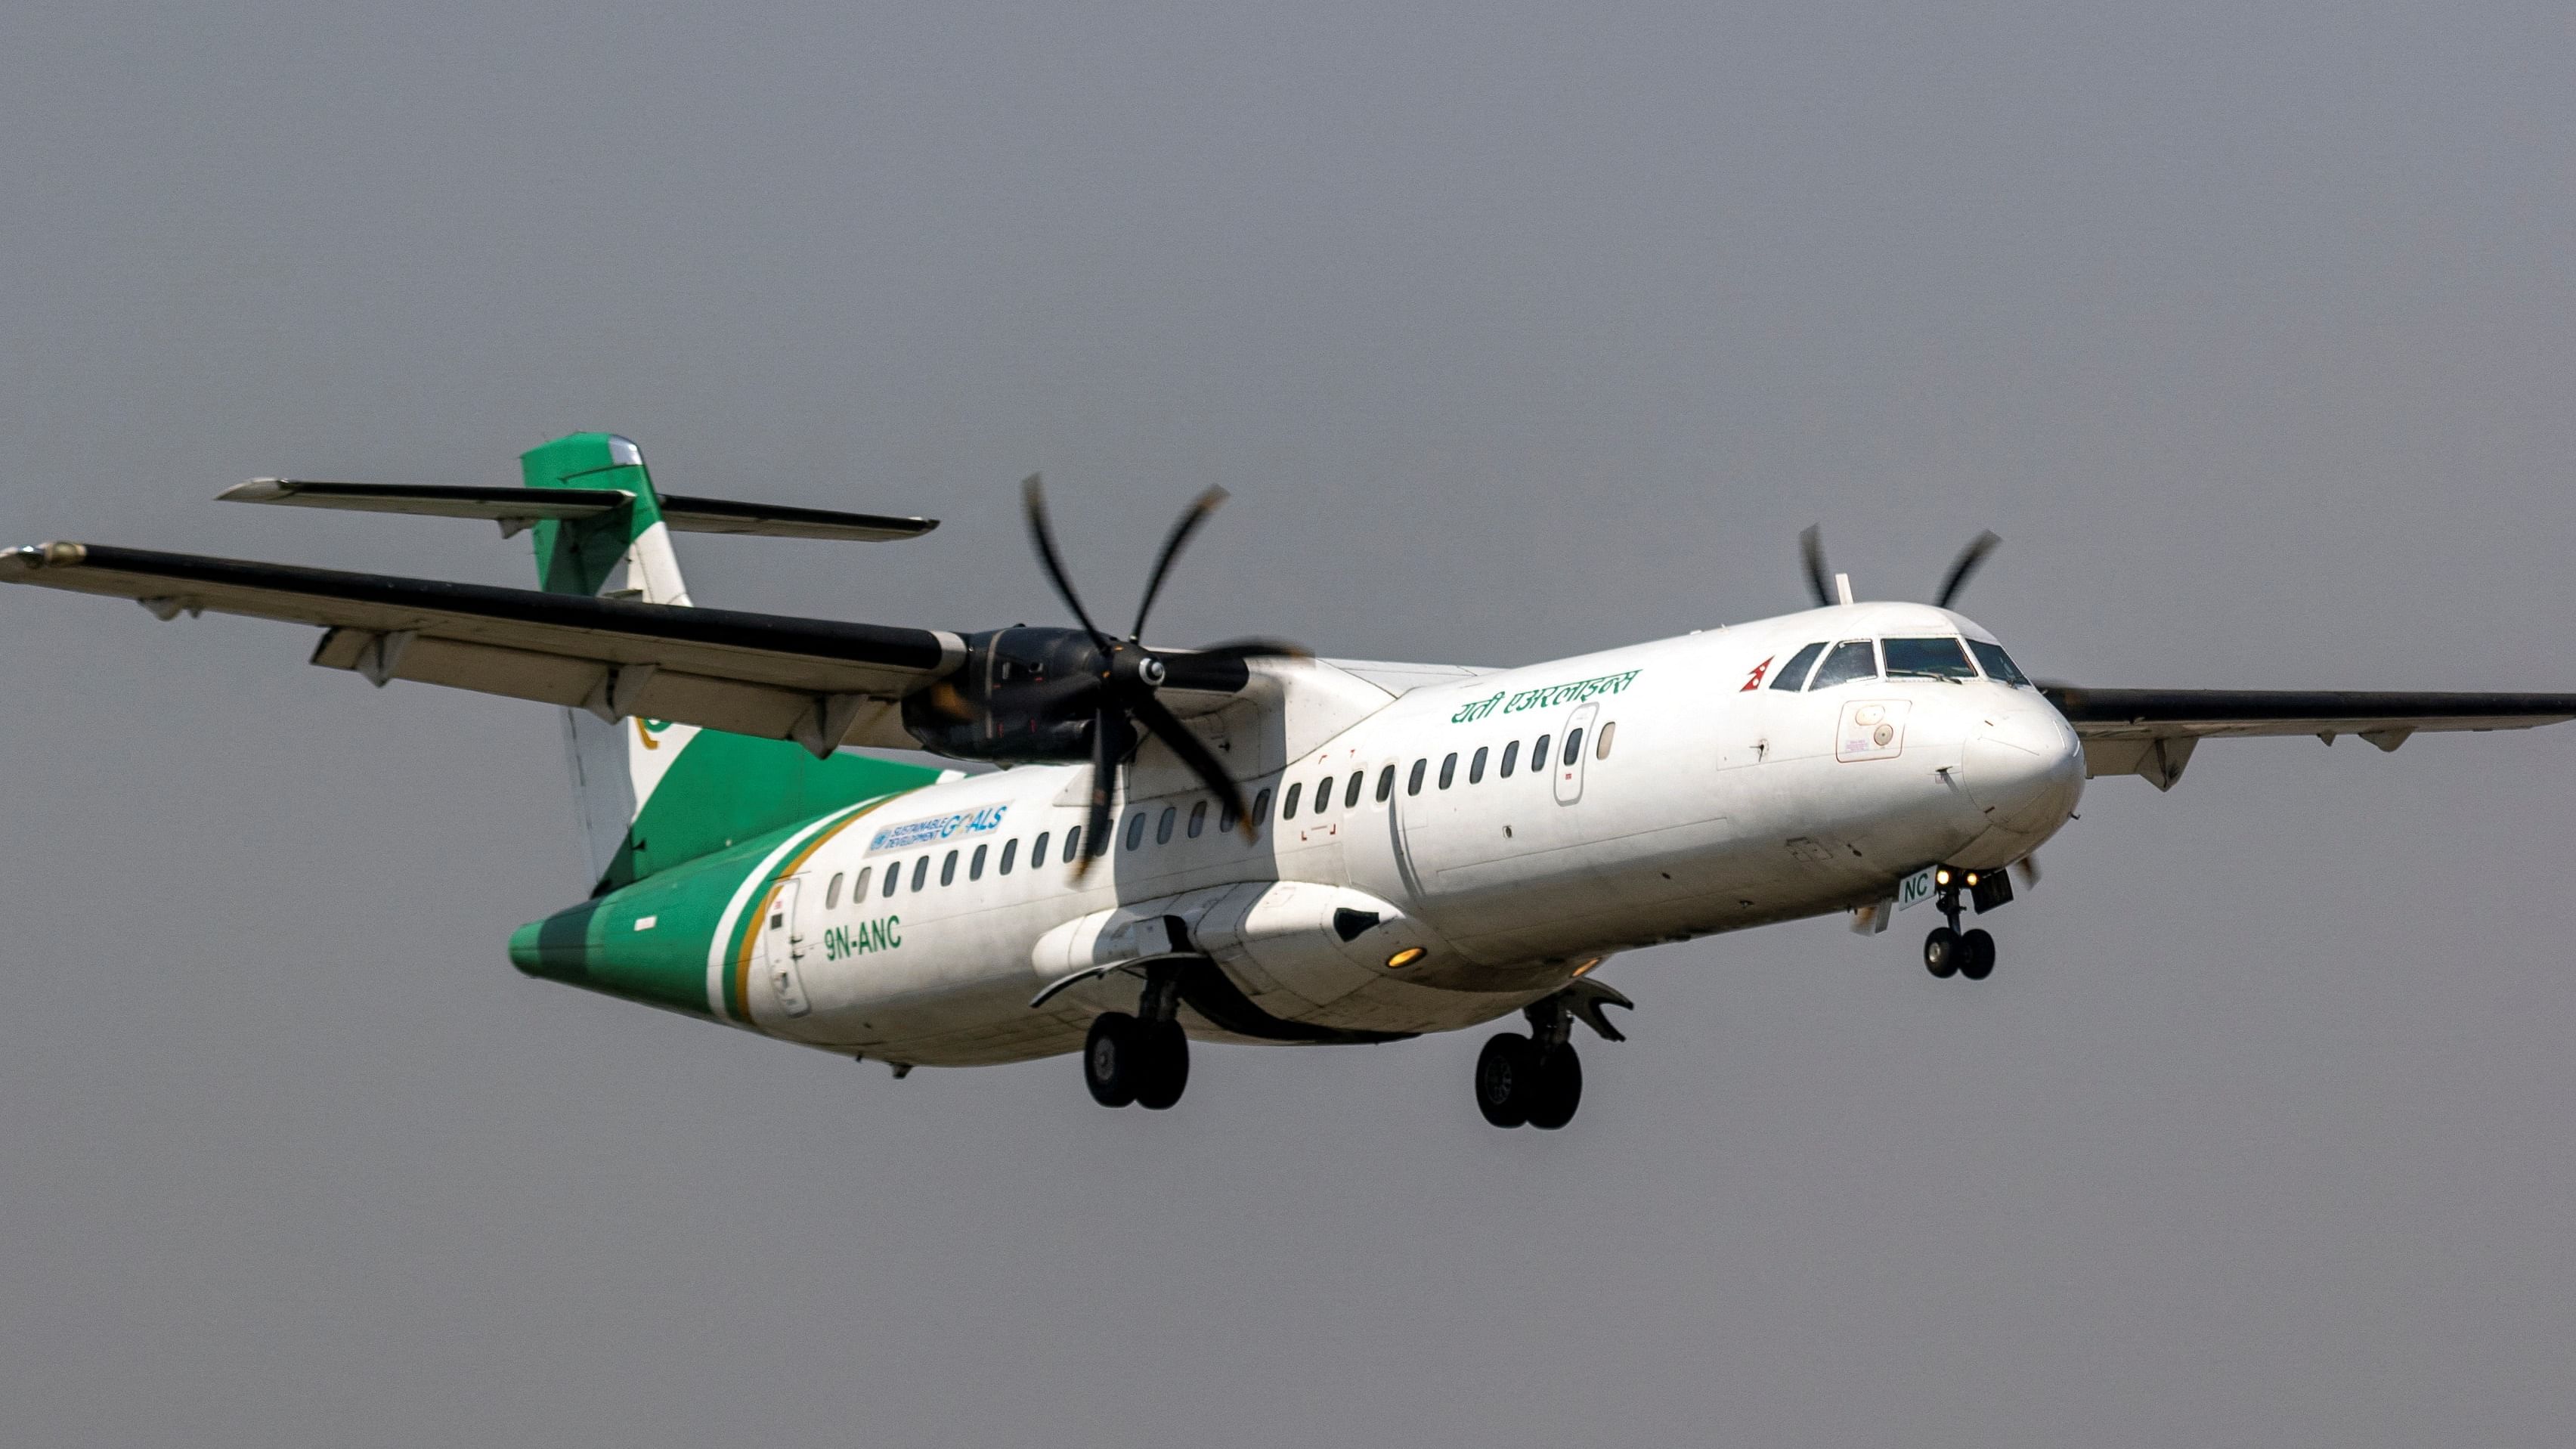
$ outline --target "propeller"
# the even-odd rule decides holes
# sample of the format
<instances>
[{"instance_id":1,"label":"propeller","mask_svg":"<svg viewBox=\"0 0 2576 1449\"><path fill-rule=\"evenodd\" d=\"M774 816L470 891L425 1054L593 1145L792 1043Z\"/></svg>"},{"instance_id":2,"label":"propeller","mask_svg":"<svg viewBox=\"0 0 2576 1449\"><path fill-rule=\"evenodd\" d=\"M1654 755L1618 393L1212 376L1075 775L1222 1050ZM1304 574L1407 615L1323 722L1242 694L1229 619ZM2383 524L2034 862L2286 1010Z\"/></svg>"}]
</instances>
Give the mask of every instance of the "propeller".
<instances>
[{"instance_id":1,"label":"propeller","mask_svg":"<svg viewBox=\"0 0 2576 1449\"><path fill-rule=\"evenodd\" d=\"M2002 539L1988 529L1979 533L1957 557L1944 577L1935 601L1942 608L1949 608ZM1819 526L1811 525L1799 534L1802 567L1810 592L1818 607L1828 607L1840 602L1827 567Z\"/></svg>"},{"instance_id":2,"label":"propeller","mask_svg":"<svg viewBox=\"0 0 2576 1449\"><path fill-rule=\"evenodd\" d=\"M1032 539L1051 582L1097 650L1096 667L1050 683L1040 706L1048 715L1090 714L1090 756L1093 769L1084 848L1076 863L1077 876L1105 849L1116 797L1118 771L1147 734L1163 743L1229 810L1248 840L1257 832L1238 787L1213 752L1156 697L1170 675L1165 661L1140 644L1142 631L1176 559L1189 540L1229 496L1222 488L1210 487L1187 506L1167 534L1146 583L1132 627L1124 640L1111 637L1097 625L1075 587L1056 544L1040 475L1032 474L1023 484L1025 511ZM1246 638L1191 652L1193 658L1302 657L1302 649L1279 641Z\"/></svg>"},{"instance_id":3,"label":"propeller","mask_svg":"<svg viewBox=\"0 0 2576 1449\"><path fill-rule=\"evenodd\" d=\"M1811 525L1799 535L1801 557L1810 591L1818 607L1830 607L1837 602L1826 568L1825 557L1821 543L1820 525Z\"/></svg>"},{"instance_id":4,"label":"propeller","mask_svg":"<svg viewBox=\"0 0 2576 1449\"><path fill-rule=\"evenodd\" d=\"M1945 577L1935 602L1938 607L1947 609L2001 540L2000 535L1988 530L1979 533L1956 559Z\"/></svg>"}]
</instances>

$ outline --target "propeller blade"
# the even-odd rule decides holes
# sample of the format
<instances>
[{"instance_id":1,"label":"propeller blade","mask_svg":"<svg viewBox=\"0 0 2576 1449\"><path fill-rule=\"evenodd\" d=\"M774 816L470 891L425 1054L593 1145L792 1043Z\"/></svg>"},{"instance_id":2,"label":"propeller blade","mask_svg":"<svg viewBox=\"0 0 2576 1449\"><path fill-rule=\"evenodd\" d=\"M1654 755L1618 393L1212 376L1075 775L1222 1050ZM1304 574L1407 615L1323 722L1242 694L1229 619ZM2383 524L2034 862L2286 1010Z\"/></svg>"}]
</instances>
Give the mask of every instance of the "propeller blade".
<instances>
[{"instance_id":1,"label":"propeller blade","mask_svg":"<svg viewBox=\"0 0 2576 1449\"><path fill-rule=\"evenodd\" d=\"M1147 617L1173 562L1188 540L1230 495L1223 488L1211 486L1186 507L1168 534L1151 572L1139 606L1129 639L1140 639Z\"/></svg>"},{"instance_id":2,"label":"propeller blade","mask_svg":"<svg viewBox=\"0 0 2576 1449\"><path fill-rule=\"evenodd\" d=\"M1986 558L2001 541L2000 536L1989 530L1980 533L1957 558L1946 576L1936 599L1938 607L1948 608Z\"/></svg>"},{"instance_id":3,"label":"propeller blade","mask_svg":"<svg viewBox=\"0 0 2576 1449\"><path fill-rule=\"evenodd\" d=\"M1821 543L1820 525L1811 525L1799 534L1801 557L1807 582L1817 607L1829 607L1837 601L1826 569L1825 558Z\"/></svg>"},{"instance_id":4,"label":"propeller blade","mask_svg":"<svg viewBox=\"0 0 2576 1449\"><path fill-rule=\"evenodd\" d=\"M1314 657L1305 647L1287 641L1257 638L1227 641L1186 652L1192 657L1245 659L1260 658L1288 658L1301 659Z\"/></svg>"},{"instance_id":5,"label":"propeller blade","mask_svg":"<svg viewBox=\"0 0 2576 1449\"><path fill-rule=\"evenodd\" d=\"M1238 787L1204 743L1155 698L1148 696L1137 700L1132 707L1137 720L1186 764L1229 811L1249 841L1256 838L1255 828Z\"/></svg>"},{"instance_id":6,"label":"propeller blade","mask_svg":"<svg viewBox=\"0 0 2576 1449\"><path fill-rule=\"evenodd\" d=\"M1108 839L1104 833L1112 827L1118 769L1128 750L1130 731L1124 716L1114 708L1105 708L1095 716L1092 784L1086 827L1075 862L1074 879L1083 879L1095 858L1106 854Z\"/></svg>"},{"instance_id":7,"label":"propeller blade","mask_svg":"<svg viewBox=\"0 0 2576 1449\"><path fill-rule=\"evenodd\" d=\"M1023 483L1025 513L1033 540L1051 580L1062 598L1104 654L1110 650L1113 642L1094 624L1073 586L1056 548L1043 492L1040 474L1032 473Z\"/></svg>"}]
</instances>

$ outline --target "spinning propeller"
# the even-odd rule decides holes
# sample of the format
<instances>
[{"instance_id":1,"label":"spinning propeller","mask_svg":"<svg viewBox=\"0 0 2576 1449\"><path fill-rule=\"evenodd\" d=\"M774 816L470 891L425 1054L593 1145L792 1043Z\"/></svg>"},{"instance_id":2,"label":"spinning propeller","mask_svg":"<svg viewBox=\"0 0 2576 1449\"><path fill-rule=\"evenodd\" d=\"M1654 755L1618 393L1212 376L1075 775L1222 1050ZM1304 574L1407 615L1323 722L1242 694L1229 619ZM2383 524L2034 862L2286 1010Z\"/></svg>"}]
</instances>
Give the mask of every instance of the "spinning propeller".
<instances>
[{"instance_id":1,"label":"spinning propeller","mask_svg":"<svg viewBox=\"0 0 2576 1449\"><path fill-rule=\"evenodd\" d=\"M1969 543L1953 563L1944 578L1935 600L1936 606L1948 609L2000 541L2000 536L1990 531L1983 531ZM1810 592L1819 607L1829 607L1841 602L1827 572L1819 526L1811 525L1800 533L1801 560Z\"/></svg>"},{"instance_id":2,"label":"spinning propeller","mask_svg":"<svg viewBox=\"0 0 2576 1449\"><path fill-rule=\"evenodd\" d=\"M1034 474L1024 482L1024 504L1032 539L1053 586L1077 619L1096 652L1083 669L1032 688L1021 706L1058 719L1087 715L1092 776L1086 844L1076 866L1077 874L1106 849L1120 767L1140 744L1139 729L1164 743L1224 805L1249 840L1256 831L1239 789L1209 748L1156 697L1171 675L1170 665L1140 643L1142 628L1180 550L1229 495L1212 486L1186 507L1167 535L1147 581L1129 636L1115 640L1097 626L1074 586L1056 545L1040 477ZM1230 642L1187 653L1189 662L1302 656L1304 651L1283 642L1256 639Z\"/></svg>"}]
</instances>

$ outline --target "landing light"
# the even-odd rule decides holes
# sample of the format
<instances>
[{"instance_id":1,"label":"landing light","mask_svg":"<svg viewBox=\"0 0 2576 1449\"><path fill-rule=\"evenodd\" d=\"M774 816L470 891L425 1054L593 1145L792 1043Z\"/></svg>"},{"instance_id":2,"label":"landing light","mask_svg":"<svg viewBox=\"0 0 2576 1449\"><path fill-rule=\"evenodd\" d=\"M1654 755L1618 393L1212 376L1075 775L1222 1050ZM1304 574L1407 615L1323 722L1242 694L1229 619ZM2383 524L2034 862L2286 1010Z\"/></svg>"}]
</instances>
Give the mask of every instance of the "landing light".
<instances>
[{"instance_id":1,"label":"landing light","mask_svg":"<svg viewBox=\"0 0 2576 1449\"><path fill-rule=\"evenodd\" d=\"M1965 876L1965 884L1971 888L1977 887L1979 879L1978 874L1971 872Z\"/></svg>"},{"instance_id":2,"label":"landing light","mask_svg":"<svg viewBox=\"0 0 2576 1449\"><path fill-rule=\"evenodd\" d=\"M1950 872L1945 868L1936 872L1935 880L1937 885L1946 887L1951 883L1952 877Z\"/></svg>"},{"instance_id":3,"label":"landing light","mask_svg":"<svg viewBox=\"0 0 2576 1449\"><path fill-rule=\"evenodd\" d=\"M1398 951L1386 959L1385 966L1389 969L1401 969L1422 959L1427 953L1426 949L1420 946L1411 946Z\"/></svg>"}]
</instances>

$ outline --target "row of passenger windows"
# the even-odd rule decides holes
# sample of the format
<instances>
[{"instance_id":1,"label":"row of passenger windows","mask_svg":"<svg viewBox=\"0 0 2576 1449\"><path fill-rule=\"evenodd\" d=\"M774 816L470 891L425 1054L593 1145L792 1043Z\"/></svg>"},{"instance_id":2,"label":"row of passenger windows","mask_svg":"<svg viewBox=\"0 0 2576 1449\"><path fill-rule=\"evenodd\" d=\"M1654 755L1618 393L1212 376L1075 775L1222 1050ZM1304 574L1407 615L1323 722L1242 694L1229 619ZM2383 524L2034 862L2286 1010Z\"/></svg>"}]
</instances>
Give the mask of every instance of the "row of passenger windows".
<instances>
[{"instance_id":1,"label":"row of passenger windows","mask_svg":"<svg viewBox=\"0 0 2576 1449\"><path fill-rule=\"evenodd\" d=\"M1008 877L1020 863L1020 840L1001 841L997 860L990 842L975 845L970 854L958 849L885 866L862 867L848 894L852 904L867 898L874 880L880 899L927 888L937 858L937 885L953 885L962 868L967 881L982 880L989 864L996 874ZM1194 840L1210 827L1211 801L1203 798L1192 803L1184 824L1177 805L1132 814L1123 828L1123 844L1128 851L1141 849L1150 819L1155 844L1169 844L1177 831ZM1333 808L1337 793L1343 809L1356 808L1368 784L1365 769L1343 777L1332 773L1317 781L1310 797L1303 781L1290 783L1281 799L1281 820L1297 818L1303 797L1308 816L1320 816ZM1564 736L1560 764L1571 768L1581 756L1586 732L1579 727ZM1043 831L1030 842L1026 860L1032 869L1048 859L1055 832ZM1389 801L1395 787L1396 765L1381 766L1372 793L1377 804ZM1081 826L1064 831L1059 848L1060 863L1070 865L1081 853ZM1543 733L1529 746L1529 772L1544 773L1552 739ZM1517 739L1503 745L1497 778L1510 778L1519 764L1522 745ZM1484 780L1492 747L1478 747L1466 767L1468 784ZM1407 795L1421 794L1430 763L1426 757L1411 764L1406 786ZM1250 804L1250 818L1257 829L1266 820L1273 793L1265 787ZM1608 759L1615 734L1614 722L1602 725L1594 741L1595 758ZM1451 752L1439 766L1438 789L1452 787L1461 757ZM827 886L824 909L838 909L847 872L834 874ZM1231 807L1218 807L1213 827L1221 835L1237 824ZM1106 854L1108 836L1094 843L1093 855Z\"/></svg>"},{"instance_id":2,"label":"row of passenger windows","mask_svg":"<svg viewBox=\"0 0 2576 1449\"><path fill-rule=\"evenodd\" d=\"M1020 865L1021 840L1015 838L1001 842L996 859L992 842L977 844L970 854L954 848L942 856L924 855L907 863L899 861L885 867L881 878L875 866L862 867L848 897L854 903L866 898L874 879L881 898L890 898L906 890L919 891L929 887L933 860L938 860L937 885L954 885L962 867L967 881L982 880L989 865L997 875L1008 876ZM1026 860L1032 870L1048 860L1050 848L1058 839L1053 831L1042 831L1030 841ZM1198 839L1209 827L1210 801L1203 799L1194 802L1187 818L1186 835ZM1065 830L1060 841L1060 863L1071 865L1082 852L1082 827ZM1178 806L1164 807L1154 830L1157 843L1168 843L1180 825ZM1125 830L1127 849L1139 849L1151 812L1139 811L1128 822ZM826 888L825 910L837 909L846 873L838 873ZM1215 827L1221 834L1234 828L1235 816L1230 806L1217 809ZM1265 788L1250 807L1257 825L1266 813L1272 793ZM1092 851L1094 857L1106 853L1108 836L1104 835Z\"/></svg>"},{"instance_id":3,"label":"row of passenger windows","mask_svg":"<svg viewBox=\"0 0 2576 1449\"><path fill-rule=\"evenodd\" d=\"M1820 690L1855 681L1880 678L1914 678L1975 679L1982 664L1985 677L2015 687L2029 687L2030 682L1998 644L1947 636L1811 643L1796 651L1769 687L1781 691Z\"/></svg>"}]
</instances>

